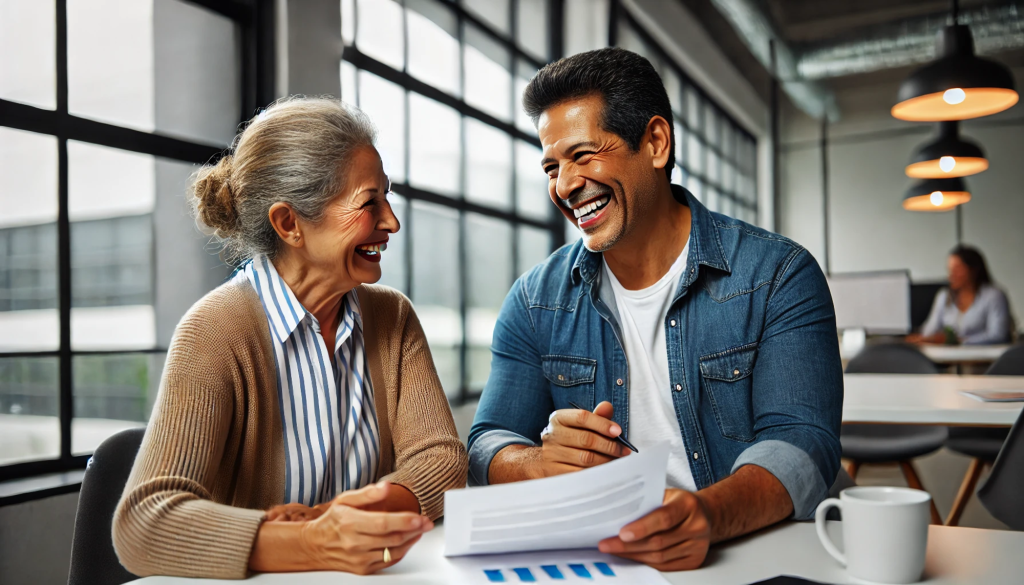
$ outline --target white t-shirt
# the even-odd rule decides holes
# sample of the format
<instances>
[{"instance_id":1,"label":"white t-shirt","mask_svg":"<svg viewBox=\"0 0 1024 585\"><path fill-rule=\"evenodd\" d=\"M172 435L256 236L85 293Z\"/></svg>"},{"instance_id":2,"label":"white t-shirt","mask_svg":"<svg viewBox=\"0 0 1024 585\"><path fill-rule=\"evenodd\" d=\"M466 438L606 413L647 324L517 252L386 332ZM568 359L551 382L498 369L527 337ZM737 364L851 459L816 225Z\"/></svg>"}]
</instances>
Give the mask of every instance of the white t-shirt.
<instances>
[{"instance_id":1,"label":"white t-shirt","mask_svg":"<svg viewBox=\"0 0 1024 585\"><path fill-rule=\"evenodd\" d=\"M687 452L676 415L670 382L665 329L668 310L687 262L689 240L664 277L650 287L635 292L623 288L605 261L603 270L612 287L616 301L629 373L629 416L628 439L640 450L662 442L670 443L670 455L667 471L667 485L671 487L695 491L696 487L686 456Z\"/></svg>"}]
</instances>

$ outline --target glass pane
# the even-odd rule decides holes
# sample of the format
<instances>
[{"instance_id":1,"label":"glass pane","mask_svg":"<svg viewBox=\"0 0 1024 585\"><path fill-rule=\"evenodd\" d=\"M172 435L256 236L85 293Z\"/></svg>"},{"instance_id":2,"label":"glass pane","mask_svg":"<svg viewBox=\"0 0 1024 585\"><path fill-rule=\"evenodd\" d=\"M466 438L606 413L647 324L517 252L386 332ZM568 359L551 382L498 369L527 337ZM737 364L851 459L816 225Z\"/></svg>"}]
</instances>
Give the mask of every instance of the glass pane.
<instances>
[{"instance_id":1,"label":"glass pane","mask_svg":"<svg viewBox=\"0 0 1024 585\"><path fill-rule=\"evenodd\" d=\"M510 0L462 0L463 5L471 12L500 32L510 35Z\"/></svg>"},{"instance_id":2,"label":"glass pane","mask_svg":"<svg viewBox=\"0 0 1024 585\"><path fill-rule=\"evenodd\" d=\"M358 77L359 108L368 115L377 129L377 149L380 154L385 171L393 182L404 182L406 179L405 93L404 89L371 73L360 70Z\"/></svg>"},{"instance_id":3,"label":"glass pane","mask_svg":"<svg viewBox=\"0 0 1024 585\"><path fill-rule=\"evenodd\" d=\"M672 110L677 114L682 115L684 111L682 96L682 83L678 75L675 70L669 67L662 72L662 79L671 104Z\"/></svg>"},{"instance_id":4,"label":"glass pane","mask_svg":"<svg viewBox=\"0 0 1024 585\"><path fill-rule=\"evenodd\" d=\"M512 138L507 134L491 126L467 117L464 121L466 125L467 165L466 170L466 199L504 210L511 210L512 205L511 189L512 185Z\"/></svg>"},{"instance_id":5,"label":"glass pane","mask_svg":"<svg viewBox=\"0 0 1024 585\"><path fill-rule=\"evenodd\" d=\"M432 0L408 0L407 21L409 44L409 55L408 72L433 87L454 95L459 95L459 44L457 38L457 24L455 16L447 8Z\"/></svg>"},{"instance_id":6,"label":"glass pane","mask_svg":"<svg viewBox=\"0 0 1024 585\"><path fill-rule=\"evenodd\" d=\"M705 127L704 131L707 143L714 145L718 145L719 135L718 137L719 119L717 111L710 103L705 102L705 115L704 117Z\"/></svg>"},{"instance_id":7,"label":"glass pane","mask_svg":"<svg viewBox=\"0 0 1024 585\"><path fill-rule=\"evenodd\" d=\"M424 329L439 376L446 393L450 397L459 395L461 387L460 349L462 342L461 298L460 289L461 276L459 259L459 218L457 212L448 208L413 200L411 222L413 282L412 297L416 312Z\"/></svg>"},{"instance_id":8,"label":"glass pane","mask_svg":"<svg viewBox=\"0 0 1024 585\"><path fill-rule=\"evenodd\" d=\"M457 111L440 103L412 92L409 96L410 120L410 175L409 182L415 186L440 193L457 196L460 191L460 116Z\"/></svg>"},{"instance_id":9,"label":"glass pane","mask_svg":"<svg viewBox=\"0 0 1024 585\"><path fill-rule=\"evenodd\" d=\"M689 85L686 89L687 122L691 130L695 132L700 132L701 128L700 112L701 110L701 99L697 91Z\"/></svg>"},{"instance_id":10,"label":"glass pane","mask_svg":"<svg viewBox=\"0 0 1024 585\"><path fill-rule=\"evenodd\" d=\"M59 348L59 326L57 280L57 194L58 190L57 141L55 137L0 127L0 206L4 210L0 215L0 351L47 351Z\"/></svg>"},{"instance_id":11,"label":"glass pane","mask_svg":"<svg viewBox=\"0 0 1024 585\"><path fill-rule=\"evenodd\" d=\"M34 0L0 0L0 54L5 56L0 62L0 98L32 105L52 110L56 108L56 77L55 2Z\"/></svg>"},{"instance_id":12,"label":"glass pane","mask_svg":"<svg viewBox=\"0 0 1024 585\"><path fill-rule=\"evenodd\" d=\"M73 373L74 415L72 422L72 453L77 454L89 454L106 438L125 429L144 427L149 418L157 393L166 354L139 354L83 355L73 357Z\"/></svg>"},{"instance_id":13,"label":"glass pane","mask_svg":"<svg viewBox=\"0 0 1024 585\"><path fill-rule=\"evenodd\" d=\"M358 22L356 32L356 43L361 52L397 69L402 69L404 65L403 11L399 3L392 0L357 0L357 12Z\"/></svg>"},{"instance_id":14,"label":"glass pane","mask_svg":"<svg viewBox=\"0 0 1024 585\"><path fill-rule=\"evenodd\" d=\"M517 255L517 274L523 274L547 258L552 253L552 236L550 231L522 225L517 228Z\"/></svg>"},{"instance_id":15,"label":"glass pane","mask_svg":"<svg viewBox=\"0 0 1024 585\"><path fill-rule=\"evenodd\" d=\"M681 120L675 117L673 121L674 137L675 161L681 166L685 165L686 156L686 130Z\"/></svg>"},{"instance_id":16,"label":"glass pane","mask_svg":"<svg viewBox=\"0 0 1024 585\"><path fill-rule=\"evenodd\" d=\"M697 137L691 133L688 137L687 165L689 172L699 174L704 173L703 165L704 157L703 146Z\"/></svg>"},{"instance_id":17,"label":"glass pane","mask_svg":"<svg viewBox=\"0 0 1024 585\"><path fill-rule=\"evenodd\" d=\"M341 92L341 98L343 102L354 106L358 106L357 81L357 71L354 65L346 61L342 61L340 70Z\"/></svg>"},{"instance_id":18,"label":"glass pane","mask_svg":"<svg viewBox=\"0 0 1024 585\"><path fill-rule=\"evenodd\" d=\"M156 167L154 157L70 140L68 146L69 176L69 213L71 221L72 277L72 348L78 350L97 350L151 348L156 344L155 313L153 303L153 212L155 207Z\"/></svg>"},{"instance_id":19,"label":"glass pane","mask_svg":"<svg viewBox=\"0 0 1024 585\"><path fill-rule=\"evenodd\" d=\"M720 180L719 171L719 157L714 151L708 148L706 152L707 158L707 167L706 176L709 182L718 184Z\"/></svg>"},{"instance_id":20,"label":"glass pane","mask_svg":"<svg viewBox=\"0 0 1024 585\"><path fill-rule=\"evenodd\" d=\"M355 0L341 0L341 24L343 44L347 46L352 44L355 38Z\"/></svg>"},{"instance_id":21,"label":"glass pane","mask_svg":"<svg viewBox=\"0 0 1024 585\"><path fill-rule=\"evenodd\" d=\"M407 221L408 217L408 204L405 198L397 194L392 194L388 198L393 211L398 219L401 227L397 233L390 234L387 251L382 254L381 261L382 278L379 283L399 290L407 294L407 264L406 257L409 228Z\"/></svg>"},{"instance_id":22,"label":"glass pane","mask_svg":"<svg viewBox=\"0 0 1024 585\"><path fill-rule=\"evenodd\" d=\"M543 156L539 148L523 141L516 140L516 174L517 196L517 212L522 215L544 220L550 217L552 204L549 194L549 179L539 164Z\"/></svg>"},{"instance_id":23,"label":"glass pane","mask_svg":"<svg viewBox=\"0 0 1024 585\"><path fill-rule=\"evenodd\" d=\"M106 122L217 144L227 144L234 136L240 117L240 29L230 19L181 0L124 3L117 0L68 0L68 59L69 109L71 113Z\"/></svg>"},{"instance_id":24,"label":"glass pane","mask_svg":"<svg viewBox=\"0 0 1024 585\"><path fill-rule=\"evenodd\" d=\"M511 108L511 55L506 49L475 27L466 25L465 30L464 61L465 65L465 100L469 105L505 121L512 121Z\"/></svg>"},{"instance_id":25,"label":"glass pane","mask_svg":"<svg viewBox=\"0 0 1024 585\"><path fill-rule=\"evenodd\" d=\"M736 187L734 169L733 165L729 162L723 161L721 171L721 182L723 190L731 193L736 191Z\"/></svg>"},{"instance_id":26,"label":"glass pane","mask_svg":"<svg viewBox=\"0 0 1024 585\"><path fill-rule=\"evenodd\" d=\"M617 43L618 47L634 52L650 60L653 56L650 50L634 29L621 20L618 25L617 36Z\"/></svg>"},{"instance_id":27,"label":"glass pane","mask_svg":"<svg viewBox=\"0 0 1024 585\"><path fill-rule=\"evenodd\" d=\"M576 240L580 239L582 234L576 225L566 220L564 226L564 232L565 240L567 244L573 244Z\"/></svg>"},{"instance_id":28,"label":"glass pane","mask_svg":"<svg viewBox=\"0 0 1024 585\"><path fill-rule=\"evenodd\" d=\"M523 108L522 96L529 82L538 71L522 60L517 60L516 70L514 98L515 118L515 124L517 128L532 135L536 135L536 130L531 119L526 114Z\"/></svg>"},{"instance_id":29,"label":"glass pane","mask_svg":"<svg viewBox=\"0 0 1024 585\"><path fill-rule=\"evenodd\" d=\"M18 357L12 358L0 357L0 465L25 461L57 458L60 454L59 389L59 361L57 357Z\"/></svg>"},{"instance_id":30,"label":"glass pane","mask_svg":"<svg viewBox=\"0 0 1024 585\"><path fill-rule=\"evenodd\" d=\"M706 206L710 207L705 195L702 182L694 175L689 175L687 178L686 188L700 201Z\"/></svg>"},{"instance_id":31,"label":"glass pane","mask_svg":"<svg viewBox=\"0 0 1024 585\"><path fill-rule=\"evenodd\" d=\"M548 0L519 0L517 7L517 44L525 51L543 62L547 62L549 55Z\"/></svg>"},{"instance_id":32,"label":"glass pane","mask_svg":"<svg viewBox=\"0 0 1024 585\"><path fill-rule=\"evenodd\" d=\"M491 354L490 349L493 330L501 305L512 283L512 226L500 220L474 214L466 214L466 245L468 265L467 270L468 281L467 300L467 353L469 378L468 383L471 390L482 389L489 375Z\"/></svg>"}]
</instances>

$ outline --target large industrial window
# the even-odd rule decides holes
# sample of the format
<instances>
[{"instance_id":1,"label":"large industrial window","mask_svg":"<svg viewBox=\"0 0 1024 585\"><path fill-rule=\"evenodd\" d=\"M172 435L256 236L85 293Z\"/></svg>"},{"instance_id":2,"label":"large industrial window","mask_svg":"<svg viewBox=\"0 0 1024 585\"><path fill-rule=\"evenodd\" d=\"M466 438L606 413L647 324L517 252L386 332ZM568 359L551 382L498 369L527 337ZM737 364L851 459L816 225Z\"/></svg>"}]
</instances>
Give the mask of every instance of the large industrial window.
<instances>
[{"instance_id":1,"label":"large industrial window","mask_svg":"<svg viewBox=\"0 0 1024 585\"><path fill-rule=\"evenodd\" d=\"M202 0L0 0L0 159L0 379L0 479L84 466L85 459L102 440L120 429L144 425L150 414L171 333L189 306L229 274L190 220L185 199L186 183L195 166L211 160L232 140L238 124L260 105L270 101L273 81L267 70L272 54L268 8L257 2Z\"/></svg>"},{"instance_id":2,"label":"large industrial window","mask_svg":"<svg viewBox=\"0 0 1024 585\"><path fill-rule=\"evenodd\" d=\"M563 220L548 199L547 180L540 168L541 150L532 124L522 111L521 94L531 76L558 53L561 2L542 0L342 0L342 30L345 46L341 68L342 99L366 111L379 130L378 146L395 193L391 201L403 227L392 239L382 261L383 282L410 295L424 328L446 394L456 404L480 392L489 374L491 333L503 299L516 278L563 242Z\"/></svg>"}]
</instances>

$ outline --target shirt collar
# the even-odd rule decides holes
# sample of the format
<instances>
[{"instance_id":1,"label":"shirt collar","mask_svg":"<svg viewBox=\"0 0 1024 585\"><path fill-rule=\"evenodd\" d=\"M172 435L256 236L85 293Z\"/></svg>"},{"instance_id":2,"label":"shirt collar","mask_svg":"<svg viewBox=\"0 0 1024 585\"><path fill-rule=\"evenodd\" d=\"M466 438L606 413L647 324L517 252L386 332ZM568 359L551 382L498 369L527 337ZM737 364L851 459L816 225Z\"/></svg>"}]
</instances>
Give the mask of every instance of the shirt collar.
<instances>
[{"instance_id":1,"label":"shirt collar","mask_svg":"<svg viewBox=\"0 0 1024 585\"><path fill-rule=\"evenodd\" d=\"M691 228L687 263L691 266L703 265L730 273L730 268L724 253L714 218L709 210L686 189L673 183L671 189L676 200L688 206L691 211ZM602 257L600 253L592 252L581 244L575 259L571 273L574 285L581 279L592 284L600 272L602 264ZM686 275L687 284L697 277L695 272Z\"/></svg>"}]
</instances>

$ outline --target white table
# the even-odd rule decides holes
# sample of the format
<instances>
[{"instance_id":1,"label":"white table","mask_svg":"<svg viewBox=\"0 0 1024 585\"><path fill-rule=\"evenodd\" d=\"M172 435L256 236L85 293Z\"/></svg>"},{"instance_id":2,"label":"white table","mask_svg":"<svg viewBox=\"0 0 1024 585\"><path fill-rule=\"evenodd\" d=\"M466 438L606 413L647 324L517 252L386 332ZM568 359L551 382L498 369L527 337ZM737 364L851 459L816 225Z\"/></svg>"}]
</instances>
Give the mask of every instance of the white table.
<instances>
[{"instance_id":1,"label":"white table","mask_svg":"<svg viewBox=\"0 0 1024 585\"><path fill-rule=\"evenodd\" d=\"M844 379L845 392L843 414L843 423L898 423L965 426L1010 426L1015 422L1024 407L1024 403L985 403L960 394L961 390L999 389L1008 390L1024 390L1024 376L973 376L845 374Z\"/></svg>"},{"instance_id":2,"label":"white table","mask_svg":"<svg viewBox=\"0 0 1024 585\"><path fill-rule=\"evenodd\" d=\"M993 363L1012 346L1009 345L983 345L979 346L969 345L960 345L952 346L924 344L917 347L934 363L943 364Z\"/></svg>"},{"instance_id":3,"label":"white table","mask_svg":"<svg viewBox=\"0 0 1024 585\"><path fill-rule=\"evenodd\" d=\"M827 583L854 583L845 572L824 550L818 541L813 523L788 522L753 535L713 548L704 567L695 571L664 574L673 585L745 585L783 574L798 576ZM1024 576L1024 533L930 525L927 559L924 583L939 585L984 584L988 585L1019 584ZM452 566L443 556L443 525L423 538L399 564L378 575L363 577L342 573L267 574L254 576L248 581L262 585L337 585L372 583L377 585L424 584L448 585L456 583ZM229 584L233 581L197 580L167 577L150 577L133 582L142 585L200 585ZM841 547L838 522L830 524L830 532Z\"/></svg>"}]
</instances>

